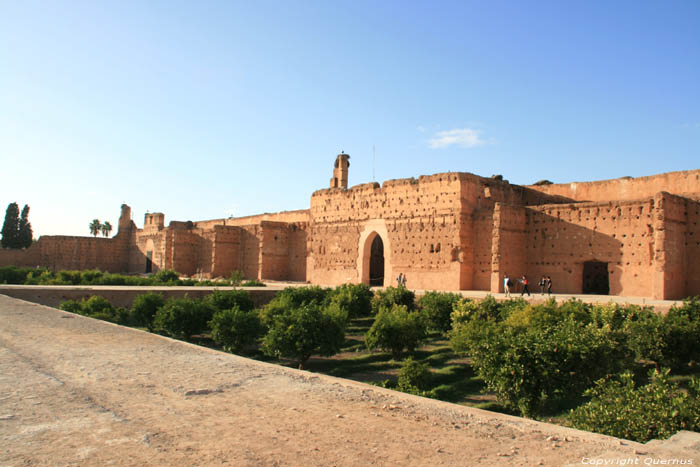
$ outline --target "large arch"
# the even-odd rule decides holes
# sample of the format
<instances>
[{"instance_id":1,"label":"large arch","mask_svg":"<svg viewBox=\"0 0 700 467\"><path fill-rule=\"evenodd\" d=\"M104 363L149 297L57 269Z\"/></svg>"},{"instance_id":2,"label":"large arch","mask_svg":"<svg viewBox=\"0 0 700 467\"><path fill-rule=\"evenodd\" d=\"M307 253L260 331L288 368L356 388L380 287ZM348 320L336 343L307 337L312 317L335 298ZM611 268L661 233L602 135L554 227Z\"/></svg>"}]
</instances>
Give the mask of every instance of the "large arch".
<instances>
[{"instance_id":1,"label":"large arch","mask_svg":"<svg viewBox=\"0 0 700 467\"><path fill-rule=\"evenodd\" d=\"M370 273L372 246L377 236L380 237L383 249L384 265L384 274L383 285L387 286L391 285L392 270L391 255L391 247L385 221L382 219L374 219L366 222L359 238L357 268L358 268L357 275L361 283L370 285Z\"/></svg>"}]
</instances>

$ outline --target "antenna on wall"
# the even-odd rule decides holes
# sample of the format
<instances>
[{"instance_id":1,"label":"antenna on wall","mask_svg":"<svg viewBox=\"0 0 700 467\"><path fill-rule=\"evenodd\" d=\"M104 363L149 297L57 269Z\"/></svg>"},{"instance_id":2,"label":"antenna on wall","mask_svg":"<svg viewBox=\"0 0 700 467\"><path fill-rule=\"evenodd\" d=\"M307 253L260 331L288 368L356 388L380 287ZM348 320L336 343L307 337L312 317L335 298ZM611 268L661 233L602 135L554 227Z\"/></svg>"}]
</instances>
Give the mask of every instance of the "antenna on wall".
<instances>
[{"instance_id":1,"label":"antenna on wall","mask_svg":"<svg viewBox=\"0 0 700 467\"><path fill-rule=\"evenodd\" d=\"M372 168L373 172L373 182L377 181L376 180L375 172L376 156L375 145L373 145L373 164Z\"/></svg>"}]
</instances>

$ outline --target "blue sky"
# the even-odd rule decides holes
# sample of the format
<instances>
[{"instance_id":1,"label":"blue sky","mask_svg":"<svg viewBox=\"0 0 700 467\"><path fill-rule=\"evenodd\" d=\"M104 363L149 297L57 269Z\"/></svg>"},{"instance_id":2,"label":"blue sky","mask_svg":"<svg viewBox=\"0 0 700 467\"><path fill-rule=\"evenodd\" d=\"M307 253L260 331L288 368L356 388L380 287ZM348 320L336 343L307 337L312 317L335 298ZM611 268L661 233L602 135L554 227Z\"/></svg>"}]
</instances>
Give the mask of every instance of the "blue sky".
<instances>
[{"instance_id":1,"label":"blue sky","mask_svg":"<svg viewBox=\"0 0 700 467\"><path fill-rule=\"evenodd\" d=\"M132 205L134 221L141 227L145 211L164 212L169 220L200 220L308 208L311 192L328 186L335 155L342 150L351 155L350 185L399 178L450 171L470 172L485 176L501 174L513 183L586 181L700 168L700 3L696 1L409 1L202 1L59 1L45 2L0 0L0 159L3 170L0 209L14 201L29 205L35 234L89 235L88 225L94 217L116 224L121 203Z\"/></svg>"}]
</instances>

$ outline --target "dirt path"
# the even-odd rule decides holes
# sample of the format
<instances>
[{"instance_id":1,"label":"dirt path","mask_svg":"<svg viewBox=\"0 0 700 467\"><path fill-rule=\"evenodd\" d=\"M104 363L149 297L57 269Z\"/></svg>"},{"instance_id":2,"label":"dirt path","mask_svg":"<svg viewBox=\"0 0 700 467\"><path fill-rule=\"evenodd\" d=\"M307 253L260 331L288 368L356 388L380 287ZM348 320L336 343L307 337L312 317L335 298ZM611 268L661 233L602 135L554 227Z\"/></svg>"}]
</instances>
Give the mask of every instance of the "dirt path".
<instances>
[{"instance_id":1,"label":"dirt path","mask_svg":"<svg viewBox=\"0 0 700 467\"><path fill-rule=\"evenodd\" d=\"M600 459L638 458L641 466L645 459L691 459L696 466L700 461L700 438L691 437L691 442L665 443L654 447L406 395L345 380L283 368L214 351L17 300L0 295L0 465L352 465L580 465Z\"/></svg>"}]
</instances>

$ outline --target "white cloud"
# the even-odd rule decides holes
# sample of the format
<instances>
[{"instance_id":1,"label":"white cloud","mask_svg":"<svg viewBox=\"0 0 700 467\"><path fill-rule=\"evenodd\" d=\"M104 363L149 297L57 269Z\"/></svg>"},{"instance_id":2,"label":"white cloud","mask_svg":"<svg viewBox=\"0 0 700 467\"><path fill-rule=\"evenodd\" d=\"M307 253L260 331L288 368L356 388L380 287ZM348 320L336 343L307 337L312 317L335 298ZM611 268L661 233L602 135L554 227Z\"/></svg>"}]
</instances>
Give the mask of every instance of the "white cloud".
<instances>
[{"instance_id":1,"label":"white cloud","mask_svg":"<svg viewBox=\"0 0 700 467\"><path fill-rule=\"evenodd\" d=\"M441 131L437 132L433 138L429 140L429 146L432 148L443 148L454 145L461 147L468 148L474 147L486 144L488 142L480 137L481 131L469 128L464 128Z\"/></svg>"}]
</instances>

